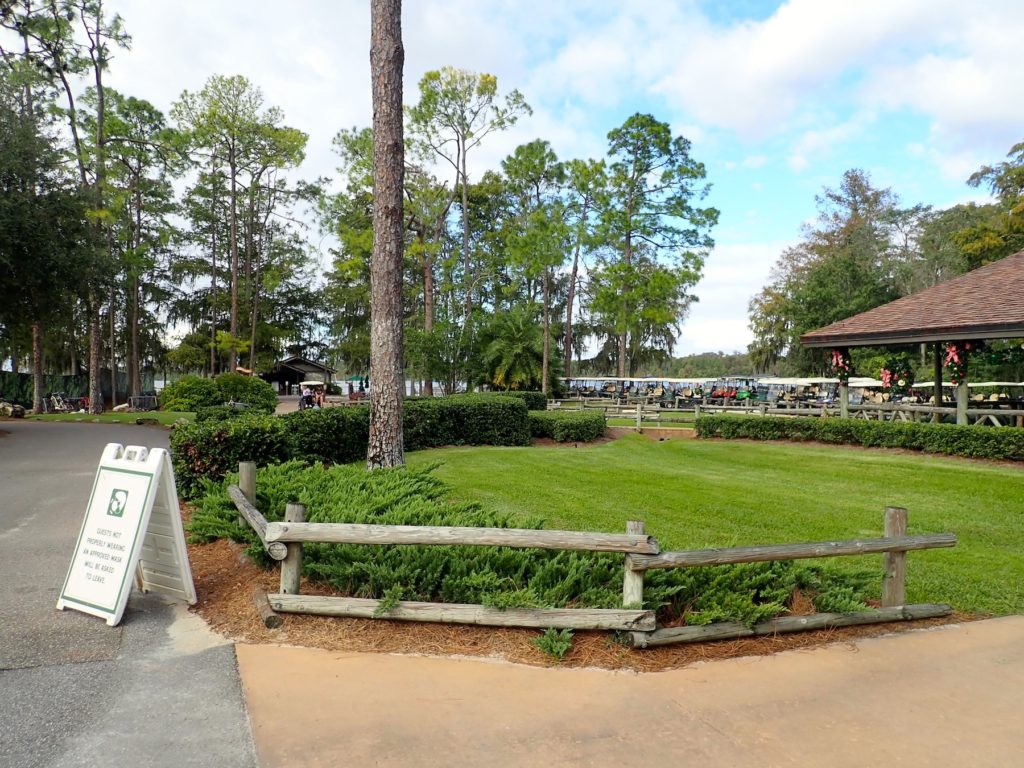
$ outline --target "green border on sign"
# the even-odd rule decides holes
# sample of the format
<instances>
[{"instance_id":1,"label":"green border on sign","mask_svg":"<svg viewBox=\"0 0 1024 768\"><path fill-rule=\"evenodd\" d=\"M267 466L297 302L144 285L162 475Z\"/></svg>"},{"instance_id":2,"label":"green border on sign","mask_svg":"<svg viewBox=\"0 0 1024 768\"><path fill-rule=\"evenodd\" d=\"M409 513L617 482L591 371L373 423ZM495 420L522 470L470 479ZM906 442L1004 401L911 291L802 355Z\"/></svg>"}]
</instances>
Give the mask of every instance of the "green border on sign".
<instances>
[{"instance_id":1,"label":"green border on sign","mask_svg":"<svg viewBox=\"0 0 1024 768\"><path fill-rule=\"evenodd\" d=\"M116 614L127 578L122 579L113 607L101 606L79 599L67 596L65 592L79 556L81 539L85 532L96 488L102 473L106 471L147 477L149 481L143 499L142 513L133 543L126 562L126 577L131 576L130 571L134 571L135 552L144 533L142 523L146 508L149 502L154 473L100 465L91 491L86 513L86 518L80 531L71 565L61 590L60 600L85 606L112 614Z\"/></svg>"}]
</instances>

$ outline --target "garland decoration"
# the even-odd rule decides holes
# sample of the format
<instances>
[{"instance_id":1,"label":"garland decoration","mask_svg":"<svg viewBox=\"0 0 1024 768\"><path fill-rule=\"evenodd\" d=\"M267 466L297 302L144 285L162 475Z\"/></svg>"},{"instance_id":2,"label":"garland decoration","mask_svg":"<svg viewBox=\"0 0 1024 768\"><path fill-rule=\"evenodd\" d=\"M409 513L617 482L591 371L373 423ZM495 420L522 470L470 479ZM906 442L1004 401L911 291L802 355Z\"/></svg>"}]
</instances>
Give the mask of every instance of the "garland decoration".
<instances>
[{"instance_id":1,"label":"garland decoration","mask_svg":"<svg viewBox=\"0 0 1024 768\"><path fill-rule=\"evenodd\" d=\"M945 353L945 366L949 369L952 383L958 385L966 380L968 359L970 353L978 351L981 347L981 342L959 341L947 343Z\"/></svg>"},{"instance_id":2,"label":"garland decoration","mask_svg":"<svg viewBox=\"0 0 1024 768\"><path fill-rule=\"evenodd\" d=\"M852 364L848 348L838 348L832 350L831 357L831 366L836 377L840 382L845 383L849 381L852 371Z\"/></svg>"},{"instance_id":3,"label":"garland decoration","mask_svg":"<svg viewBox=\"0 0 1024 768\"><path fill-rule=\"evenodd\" d=\"M893 357L886 361L880 372L880 378L885 389L890 393L896 395L903 395L909 392L914 382L914 370L909 361L904 357Z\"/></svg>"}]
</instances>

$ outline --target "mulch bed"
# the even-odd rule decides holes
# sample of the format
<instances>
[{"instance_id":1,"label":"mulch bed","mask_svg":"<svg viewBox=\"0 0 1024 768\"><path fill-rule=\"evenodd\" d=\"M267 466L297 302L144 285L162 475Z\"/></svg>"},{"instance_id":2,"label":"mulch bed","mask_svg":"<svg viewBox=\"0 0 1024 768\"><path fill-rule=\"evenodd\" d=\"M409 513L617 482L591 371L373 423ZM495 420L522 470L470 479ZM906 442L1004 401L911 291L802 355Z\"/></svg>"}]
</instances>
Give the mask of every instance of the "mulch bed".
<instances>
[{"instance_id":1,"label":"mulch bed","mask_svg":"<svg viewBox=\"0 0 1024 768\"><path fill-rule=\"evenodd\" d=\"M252 602L253 585L268 593L279 592L279 570L263 570L244 554L244 548L235 542L220 540L207 544L188 544L189 555L198 598L194 609L215 631L234 641L262 644L292 645L338 651L416 654L489 658L540 666L591 667L651 672L682 667L696 662L775 653L980 618L959 613L947 618L804 632L777 636L718 641L638 650L616 643L610 632L575 632L572 649L557 663L530 643L540 633L535 630L328 617L293 614L282 615L283 625L277 629L266 629ZM809 600L798 593L790 612L802 614L814 612ZM303 582L303 594L333 594L321 584L310 585Z\"/></svg>"}]
</instances>

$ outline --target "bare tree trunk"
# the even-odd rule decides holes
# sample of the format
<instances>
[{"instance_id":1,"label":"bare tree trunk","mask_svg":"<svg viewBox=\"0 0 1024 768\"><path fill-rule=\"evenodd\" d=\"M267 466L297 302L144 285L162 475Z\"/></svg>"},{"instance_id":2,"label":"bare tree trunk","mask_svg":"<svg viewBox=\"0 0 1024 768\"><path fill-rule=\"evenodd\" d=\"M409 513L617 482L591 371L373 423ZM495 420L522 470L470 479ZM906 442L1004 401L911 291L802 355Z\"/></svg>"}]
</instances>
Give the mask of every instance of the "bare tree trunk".
<instances>
[{"instance_id":1,"label":"bare tree trunk","mask_svg":"<svg viewBox=\"0 0 1024 768\"><path fill-rule=\"evenodd\" d=\"M40 323L36 322L31 325L32 343L33 399L33 410L37 413L41 413L43 409L44 383L42 345L42 332ZM14 359L12 356L12 369L17 373L17 368L13 366Z\"/></svg>"},{"instance_id":2,"label":"bare tree trunk","mask_svg":"<svg viewBox=\"0 0 1024 768\"><path fill-rule=\"evenodd\" d=\"M545 265L543 277L543 330L542 375L542 386L541 391L546 394L549 392L549 367L550 345L550 326L549 275L550 269Z\"/></svg>"},{"instance_id":3,"label":"bare tree trunk","mask_svg":"<svg viewBox=\"0 0 1024 768\"><path fill-rule=\"evenodd\" d=\"M141 395L141 370L139 333L140 311L140 288L138 276L134 274L131 279L131 301L129 325L130 346L129 383L131 396L137 397Z\"/></svg>"},{"instance_id":4,"label":"bare tree trunk","mask_svg":"<svg viewBox=\"0 0 1024 768\"><path fill-rule=\"evenodd\" d=\"M117 406L117 377L116 354L115 317L115 289L111 286L109 309L109 324L110 334L109 338L110 344L111 388L111 408Z\"/></svg>"},{"instance_id":5,"label":"bare tree trunk","mask_svg":"<svg viewBox=\"0 0 1024 768\"><path fill-rule=\"evenodd\" d=\"M423 279L424 283L424 331L427 336L431 335L434 329L435 311L433 264L432 256L425 246L424 251ZM434 394L432 375L428 365L423 382L422 394L432 398Z\"/></svg>"},{"instance_id":6,"label":"bare tree trunk","mask_svg":"<svg viewBox=\"0 0 1024 768\"><path fill-rule=\"evenodd\" d=\"M564 340L564 375L567 380L571 378L572 366L573 338L573 321L572 317L574 304L579 258L581 244L578 240L575 248L568 289L566 312Z\"/></svg>"},{"instance_id":7,"label":"bare tree trunk","mask_svg":"<svg viewBox=\"0 0 1024 768\"><path fill-rule=\"evenodd\" d=\"M100 304L98 299L93 292L90 292L88 318L89 316L89 393L90 413L99 414L103 412L104 406L100 381L101 351L101 337Z\"/></svg>"},{"instance_id":8,"label":"bare tree trunk","mask_svg":"<svg viewBox=\"0 0 1024 768\"><path fill-rule=\"evenodd\" d=\"M371 266L371 407L367 464L369 469L404 465L403 428L403 337L402 296L404 155L402 85L404 54L401 33L401 0L371 0L371 43L370 56L373 111L373 165L374 169L373 212L374 245Z\"/></svg>"},{"instance_id":9,"label":"bare tree trunk","mask_svg":"<svg viewBox=\"0 0 1024 768\"><path fill-rule=\"evenodd\" d=\"M216 226L217 204L216 188L211 200L211 278L210 311L211 338L210 347L210 378L214 377L216 373L216 305L217 267L217 230Z\"/></svg>"},{"instance_id":10,"label":"bare tree trunk","mask_svg":"<svg viewBox=\"0 0 1024 768\"><path fill-rule=\"evenodd\" d=\"M230 242L231 272L230 276L231 288L230 331L232 347L229 352L229 371L234 372L237 367L237 358L236 351L233 345L238 336L238 327L239 295L237 211L237 164L235 156L235 148L233 144L229 150L230 196L229 234Z\"/></svg>"}]
</instances>

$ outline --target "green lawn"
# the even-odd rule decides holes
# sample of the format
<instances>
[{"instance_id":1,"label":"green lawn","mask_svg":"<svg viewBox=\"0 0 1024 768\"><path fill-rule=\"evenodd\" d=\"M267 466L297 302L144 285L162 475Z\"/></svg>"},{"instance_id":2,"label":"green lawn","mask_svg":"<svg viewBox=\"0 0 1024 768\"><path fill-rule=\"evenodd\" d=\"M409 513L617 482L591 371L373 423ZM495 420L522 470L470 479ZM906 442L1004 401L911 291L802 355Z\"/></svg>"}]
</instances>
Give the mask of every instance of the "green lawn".
<instances>
[{"instance_id":1,"label":"green lawn","mask_svg":"<svg viewBox=\"0 0 1024 768\"><path fill-rule=\"evenodd\" d=\"M189 412L170 412L154 411L150 412L118 413L109 412L98 415L79 413L66 413L44 414L28 417L35 420L69 422L113 423L134 424L139 419L156 419L161 425L171 425L179 419L194 420L196 414Z\"/></svg>"},{"instance_id":2,"label":"green lawn","mask_svg":"<svg viewBox=\"0 0 1024 768\"><path fill-rule=\"evenodd\" d=\"M626 519L643 520L664 549L833 540L881 536L884 506L908 508L910 533L953 532L960 538L956 548L908 553L908 602L947 602L960 610L999 614L1024 612L1024 468L880 450L769 443L686 440L658 442L634 435L593 447L509 448L450 448L408 454L410 466L441 461L438 475L451 485L455 498L477 500L495 509L542 515L550 528L624 531ZM881 555L834 559L836 567L881 570Z\"/></svg>"}]
</instances>

